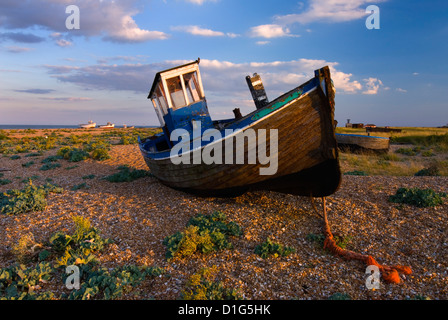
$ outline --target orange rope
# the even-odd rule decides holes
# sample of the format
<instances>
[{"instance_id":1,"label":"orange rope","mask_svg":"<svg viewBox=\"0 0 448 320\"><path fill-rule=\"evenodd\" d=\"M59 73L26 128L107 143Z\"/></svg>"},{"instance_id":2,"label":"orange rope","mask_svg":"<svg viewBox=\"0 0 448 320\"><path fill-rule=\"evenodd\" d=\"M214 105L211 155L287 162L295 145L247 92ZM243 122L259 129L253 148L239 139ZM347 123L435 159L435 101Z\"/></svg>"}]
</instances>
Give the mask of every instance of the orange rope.
<instances>
[{"instance_id":1,"label":"orange rope","mask_svg":"<svg viewBox=\"0 0 448 320\"><path fill-rule=\"evenodd\" d=\"M339 256L349 260L359 260L363 262L367 265L374 265L378 267L381 273L384 280L391 283L400 283L399 271L407 276L412 273L411 267L399 265L391 266L385 266L378 263L372 256L368 255L359 254L349 250L343 249L337 245L331 232L328 221L327 217L326 208L325 197L323 197L324 220L325 224L324 231L325 238L324 245L324 249L328 249L332 253Z\"/></svg>"}]
</instances>

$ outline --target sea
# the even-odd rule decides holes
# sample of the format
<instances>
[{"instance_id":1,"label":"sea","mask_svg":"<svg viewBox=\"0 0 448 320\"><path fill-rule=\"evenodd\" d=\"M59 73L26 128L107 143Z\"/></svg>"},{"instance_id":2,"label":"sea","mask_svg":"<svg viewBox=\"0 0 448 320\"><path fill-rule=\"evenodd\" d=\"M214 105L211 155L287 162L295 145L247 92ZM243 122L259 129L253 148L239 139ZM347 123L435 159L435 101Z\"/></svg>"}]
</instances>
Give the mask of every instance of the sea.
<instances>
[{"instance_id":1,"label":"sea","mask_svg":"<svg viewBox=\"0 0 448 320\"><path fill-rule=\"evenodd\" d=\"M79 126L77 125L30 125L14 124L10 124L6 125L0 124L0 129L6 129L4 130L11 129L72 129L79 128ZM158 126L135 126L135 128L155 128ZM114 128L122 128L122 126L117 126Z\"/></svg>"}]
</instances>

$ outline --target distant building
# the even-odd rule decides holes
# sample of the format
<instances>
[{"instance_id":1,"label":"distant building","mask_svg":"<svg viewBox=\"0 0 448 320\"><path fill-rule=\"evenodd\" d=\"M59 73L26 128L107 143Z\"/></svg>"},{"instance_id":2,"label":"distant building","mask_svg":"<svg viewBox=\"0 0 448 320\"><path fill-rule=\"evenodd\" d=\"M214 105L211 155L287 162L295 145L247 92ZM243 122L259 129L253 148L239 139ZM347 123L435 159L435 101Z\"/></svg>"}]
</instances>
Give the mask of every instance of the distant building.
<instances>
[{"instance_id":1,"label":"distant building","mask_svg":"<svg viewBox=\"0 0 448 320\"><path fill-rule=\"evenodd\" d=\"M350 123L350 119L347 119L347 122L345 126L347 128L363 128L364 126L364 124L360 123Z\"/></svg>"},{"instance_id":2,"label":"distant building","mask_svg":"<svg viewBox=\"0 0 448 320\"><path fill-rule=\"evenodd\" d=\"M376 125L374 124L367 124L366 123L365 128L376 128Z\"/></svg>"}]
</instances>

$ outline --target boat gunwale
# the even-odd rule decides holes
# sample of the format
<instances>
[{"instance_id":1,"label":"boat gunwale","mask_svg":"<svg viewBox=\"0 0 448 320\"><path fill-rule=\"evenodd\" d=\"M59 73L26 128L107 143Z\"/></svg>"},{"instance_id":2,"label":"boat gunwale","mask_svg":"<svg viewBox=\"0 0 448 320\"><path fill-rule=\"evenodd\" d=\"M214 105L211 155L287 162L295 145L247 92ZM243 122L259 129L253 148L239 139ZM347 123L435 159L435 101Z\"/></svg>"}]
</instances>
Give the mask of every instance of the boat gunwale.
<instances>
[{"instance_id":1,"label":"boat gunwale","mask_svg":"<svg viewBox=\"0 0 448 320\"><path fill-rule=\"evenodd\" d=\"M334 134L339 135L354 137L372 138L376 138L381 139L389 140L391 139L387 137L371 136L366 135L352 134L336 133Z\"/></svg>"},{"instance_id":2,"label":"boat gunwale","mask_svg":"<svg viewBox=\"0 0 448 320\"><path fill-rule=\"evenodd\" d=\"M318 84L305 92L303 92L296 98L286 103L282 106L278 108L256 120L251 122L245 126L232 129L233 131L231 134L222 136L220 139L213 141L209 143L189 150L181 154L179 154L161 157L156 156L165 153L169 153L172 148L167 150L155 152L150 152L146 150L143 146L144 143L141 140L139 136L138 139L140 150L152 160L156 161L160 161L169 159L185 155L204 148L208 146L212 145L216 143L220 143L225 140L234 136L244 131L275 114L286 108L307 96L318 88ZM262 109L267 109L271 106L278 102L282 97L286 98L291 95L295 92L297 92L306 85L314 79L312 79L304 84L291 90L274 100L268 105L263 108ZM256 114L261 108L248 114L238 121L246 120ZM223 127L219 132L225 132L226 129L231 129ZM190 140L189 144L193 143L194 140ZM237 122L231 122L231 124L235 124ZM149 157L148 155L154 155L153 157ZM201 139L203 137L198 137Z\"/></svg>"}]
</instances>

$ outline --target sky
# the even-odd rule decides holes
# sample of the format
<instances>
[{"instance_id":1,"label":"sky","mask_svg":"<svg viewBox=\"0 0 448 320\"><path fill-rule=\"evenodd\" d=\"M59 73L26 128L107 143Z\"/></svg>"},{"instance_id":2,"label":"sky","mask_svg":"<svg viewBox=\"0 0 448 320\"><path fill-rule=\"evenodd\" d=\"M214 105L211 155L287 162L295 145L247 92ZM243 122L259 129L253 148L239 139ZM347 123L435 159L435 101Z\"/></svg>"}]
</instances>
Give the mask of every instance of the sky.
<instances>
[{"instance_id":1,"label":"sky","mask_svg":"<svg viewBox=\"0 0 448 320\"><path fill-rule=\"evenodd\" d=\"M245 75L260 74L270 101L312 78L315 69L328 65L336 88L335 118L342 126L349 118L352 123L373 123L380 126L440 126L448 124L448 0L307 0L303 1L281 0L0 0L0 124L51 125L77 125L92 120L100 124L110 122L120 125L152 126L160 124L147 96L156 72L201 58L200 68L209 110L213 119L232 118L234 108L239 108L244 116L255 108L245 80ZM376 6L375 11L365 9L372 5Z\"/></svg>"}]
</instances>

